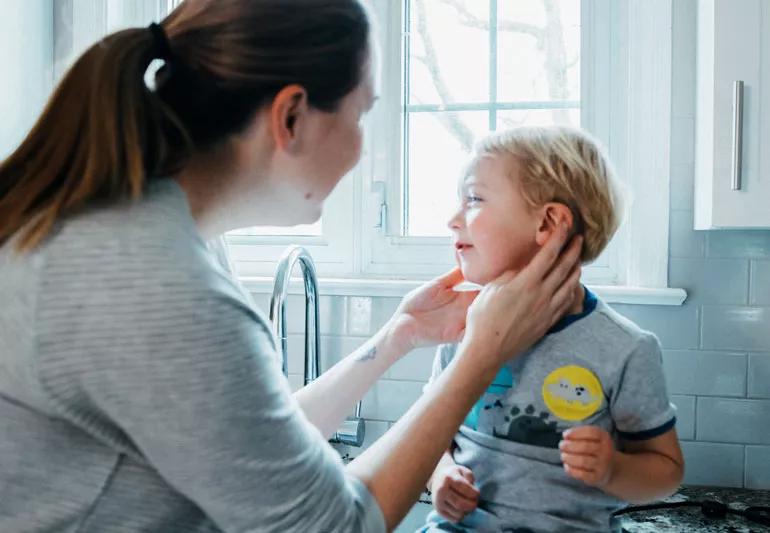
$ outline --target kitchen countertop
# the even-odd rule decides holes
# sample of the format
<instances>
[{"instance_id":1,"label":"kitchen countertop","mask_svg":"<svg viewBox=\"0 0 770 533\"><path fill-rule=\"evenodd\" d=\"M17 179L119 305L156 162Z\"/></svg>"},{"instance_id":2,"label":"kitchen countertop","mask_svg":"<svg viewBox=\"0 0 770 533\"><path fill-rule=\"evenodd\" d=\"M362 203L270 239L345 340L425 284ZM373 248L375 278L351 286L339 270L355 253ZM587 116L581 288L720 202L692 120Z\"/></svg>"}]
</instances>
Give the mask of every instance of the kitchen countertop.
<instances>
[{"instance_id":1,"label":"kitchen countertop","mask_svg":"<svg viewBox=\"0 0 770 533\"><path fill-rule=\"evenodd\" d=\"M631 533L751 533L770 532L770 527L751 522L740 516L728 514L724 519L705 517L698 506L691 508L666 509L637 512L620 517L624 531ZM770 506L770 491L713 487L682 487L677 493L663 502L671 502L716 500L732 508L742 510L750 506ZM423 493L419 502L431 504L429 493Z\"/></svg>"},{"instance_id":2,"label":"kitchen countertop","mask_svg":"<svg viewBox=\"0 0 770 533\"><path fill-rule=\"evenodd\" d=\"M654 510L634 513L620 516L624 530L630 533L682 533L687 532L710 533L743 533L770 532L770 527L751 522L740 516L728 514L725 519L705 517L699 508L689 508ZM751 506L770 506L770 491L711 487L683 487L678 493L664 501L669 502L714 500L727 504L732 508L741 510Z\"/></svg>"}]
</instances>

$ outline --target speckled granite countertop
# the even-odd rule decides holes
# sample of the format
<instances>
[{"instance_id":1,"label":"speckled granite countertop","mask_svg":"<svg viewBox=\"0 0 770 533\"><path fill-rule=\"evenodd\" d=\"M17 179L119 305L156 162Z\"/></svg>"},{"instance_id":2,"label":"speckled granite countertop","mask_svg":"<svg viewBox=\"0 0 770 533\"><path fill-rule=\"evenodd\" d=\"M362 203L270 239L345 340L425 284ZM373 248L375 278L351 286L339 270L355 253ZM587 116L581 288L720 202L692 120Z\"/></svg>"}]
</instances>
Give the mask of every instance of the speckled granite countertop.
<instances>
[{"instance_id":1,"label":"speckled granite countertop","mask_svg":"<svg viewBox=\"0 0 770 533\"><path fill-rule=\"evenodd\" d=\"M770 532L770 527L751 522L740 516L728 514L724 519L709 518L703 515L699 507L666 509L632 513L621 517L623 529L629 533L749 533ZM674 502L715 500L725 504L732 508L741 510L753 506L770 506L770 491L708 487L684 487L676 494L664 502ZM420 499L421 503L432 504L429 493L423 493Z\"/></svg>"},{"instance_id":2,"label":"speckled granite countertop","mask_svg":"<svg viewBox=\"0 0 770 533\"><path fill-rule=\"evenodd\" d=\"M688 508L657 510L628 514L621 517L624 530L630 533L683 533L687 532L710 533L743 533L770 532L770 527L751 522L740 516L728 514L724 519L705 517L699 507ZM675 495L664 501L669 502L714 500L727 504L732 508L741 510L751 506L770 506L770 491L703 487L684 487Z\"/></svg>"}]
</instances>

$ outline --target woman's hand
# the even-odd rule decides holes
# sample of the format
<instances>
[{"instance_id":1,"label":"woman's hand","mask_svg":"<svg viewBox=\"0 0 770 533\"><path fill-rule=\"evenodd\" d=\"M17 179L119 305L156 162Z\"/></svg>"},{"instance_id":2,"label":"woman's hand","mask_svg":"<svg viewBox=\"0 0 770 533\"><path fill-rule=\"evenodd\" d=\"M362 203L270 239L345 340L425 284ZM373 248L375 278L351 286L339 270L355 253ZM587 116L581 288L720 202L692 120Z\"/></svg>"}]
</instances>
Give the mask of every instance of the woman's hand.
<instances>
[{"instance_id":1,"label":"woman's hand","mask_svg":"<svg viewBox=\"0 0 770 533\"><path fill-rule=\"evenodd\" d=\"M463 275L458 267L450 272L426 283L407 294L402 301L390 322L393 339L403 347L404 354L417 347L459 341L464 331L468 309L479 291L457 292L452 288L464 280Z\"/></svg>"},{"instance_id":2,"label":"woman's hand","mask_svg":"<svg viewBox=\"0 0 770 533\"><path fill-rule=\"evenodd\" d=\"M518 273L507 272L485 286L474 301L469 310L463 342L480 347L480 352L491 358L488 362L496 366L525 350L542 337L547 331L569 308L579 287L580 272L579 259L583 237L575 237L567 249L561 252L567 239L568 231L566 225L561 225L527 266Z\"/></svg>"}]
</instances>

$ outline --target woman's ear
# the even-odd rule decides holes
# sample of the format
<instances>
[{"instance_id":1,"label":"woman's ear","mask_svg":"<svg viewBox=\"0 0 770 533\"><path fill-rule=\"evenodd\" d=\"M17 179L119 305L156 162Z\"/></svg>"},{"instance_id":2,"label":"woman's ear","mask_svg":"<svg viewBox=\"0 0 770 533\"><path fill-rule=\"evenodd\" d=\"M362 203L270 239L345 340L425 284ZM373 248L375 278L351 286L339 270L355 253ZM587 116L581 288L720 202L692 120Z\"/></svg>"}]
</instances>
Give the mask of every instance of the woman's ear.
<instances>
[{"instance_id":1,"label":"woman's ear","mask_svg":"<svg viewBox=\"0 0 770 533\"><path fill-rule=\"evenodd\" d=\"M289 151L296 151L301 145L301 132L305 122L308 110L307 92L301 85L293 84L285 87L275 95L270 108L270 124L273 139L277 148Z\"/></svg>"},{"instance_id":2,"label":"woman's ear","mask_svg":"<svg viewBox=\"0 0 770 533\"><path fill-rule=\"evenodd\" d=\"M574 233L574 217L572 211L564 204L556 202L551 202L544 205L540 211L541 217L540 224L537 230L536 238L536 242L539 246L543 246L549 239L559 225L564 222L570 229L570 234Z\"/></svg>"}]
</instances>

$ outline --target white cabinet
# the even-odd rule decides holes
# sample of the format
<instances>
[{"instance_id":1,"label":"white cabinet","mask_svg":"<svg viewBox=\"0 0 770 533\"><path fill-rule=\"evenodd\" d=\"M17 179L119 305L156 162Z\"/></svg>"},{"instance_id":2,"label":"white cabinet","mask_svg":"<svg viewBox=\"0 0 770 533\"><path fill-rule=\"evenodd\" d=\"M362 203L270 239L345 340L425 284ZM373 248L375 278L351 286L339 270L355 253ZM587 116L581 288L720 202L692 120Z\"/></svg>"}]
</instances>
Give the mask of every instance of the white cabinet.
<instances>
[{"instance_id":1,"label":"white cabinet","mask_svg":"<svg viewBox=\"0 0 770 533\"><path fill-rule=\"evenodd\" d=\"M697 0L697 50L695 176L695 229L770 228L770 0Z\"/></svg>"}]
</instances>

